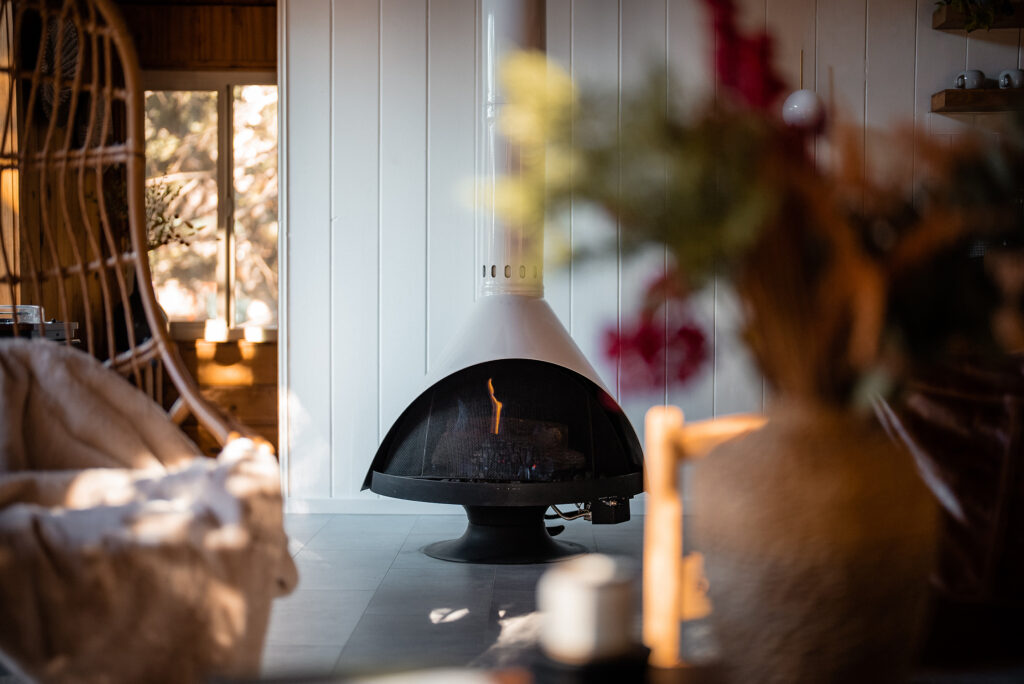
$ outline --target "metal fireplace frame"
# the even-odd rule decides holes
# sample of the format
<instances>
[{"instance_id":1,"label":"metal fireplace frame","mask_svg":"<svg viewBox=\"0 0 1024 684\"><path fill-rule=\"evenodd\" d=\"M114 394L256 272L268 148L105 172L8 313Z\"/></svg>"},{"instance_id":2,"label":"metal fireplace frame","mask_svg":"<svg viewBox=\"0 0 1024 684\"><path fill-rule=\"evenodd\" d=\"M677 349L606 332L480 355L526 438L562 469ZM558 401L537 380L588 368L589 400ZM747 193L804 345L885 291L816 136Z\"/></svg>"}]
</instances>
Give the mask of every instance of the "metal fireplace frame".
<instances>
[{"instance_id":1,"label":"metal fireplace frame","mask_svg":"<svg viewBox=\"0 0 1024 684\"><path fill-rule=\"evenodd\" d=\"M491 209L476 214L478 259L475 266L479 297L468 319L432 368L418 398L455 374L481 363L514 359L545 362L564 368L583 378L605 410L622 420L612 421L633 472L596 478L548 482L483 482L390 475L376 470L406 412L390 427L362 486L382 495L418 501L464 505L469 519L466 532L460 539L438 542L423 549L429 555L447 560L480 563L530 563L551 561L587 551L580 545L552 539L544 521L546 508L552 505L584 503L593 508L592 522L620 522L628 519L628 499L643 491L642 452L636 434L598 375L543 297L543 225L505 225ZM520 165L515 153L498 134L498 120L506 99L497 75L500 61L513 51L524 49L544 50L544 0L478 0L478 99L476 170L480 188L491 186L498 175L514 175Z\"/></svg>"}]
</instances>

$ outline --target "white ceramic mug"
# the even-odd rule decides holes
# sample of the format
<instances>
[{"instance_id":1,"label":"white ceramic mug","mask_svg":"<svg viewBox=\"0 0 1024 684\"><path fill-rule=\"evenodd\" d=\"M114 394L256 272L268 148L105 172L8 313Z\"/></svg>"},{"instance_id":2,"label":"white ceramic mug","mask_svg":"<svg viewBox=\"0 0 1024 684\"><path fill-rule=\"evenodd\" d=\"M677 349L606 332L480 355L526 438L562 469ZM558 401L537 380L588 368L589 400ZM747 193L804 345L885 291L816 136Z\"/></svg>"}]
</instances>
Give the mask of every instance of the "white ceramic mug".
<instances>
[{"instance_id":1,"label":"white ceramic mug","mask_svg":"<svg viewBox=\"0 0 1024 684\"><path fill-rule=\"evenodd\" d=\"M1015 89L1024 87L1024 70L1020 69L1008 69L1000 72L998 80L999 88L1004 89Z\"/></svg>"},{"instance_id":2,"label":"white ceramic mug","mask_svg":"<svg viewBox=\"0 0 1024 684\"><path fill-rule=\"evenodd\" d=\"M960 72L955 78L954 83L955 88L960 89L978 89L983 87L985 82L985 74L980 70L973 69Z\"/></svg>"}]
</instances>

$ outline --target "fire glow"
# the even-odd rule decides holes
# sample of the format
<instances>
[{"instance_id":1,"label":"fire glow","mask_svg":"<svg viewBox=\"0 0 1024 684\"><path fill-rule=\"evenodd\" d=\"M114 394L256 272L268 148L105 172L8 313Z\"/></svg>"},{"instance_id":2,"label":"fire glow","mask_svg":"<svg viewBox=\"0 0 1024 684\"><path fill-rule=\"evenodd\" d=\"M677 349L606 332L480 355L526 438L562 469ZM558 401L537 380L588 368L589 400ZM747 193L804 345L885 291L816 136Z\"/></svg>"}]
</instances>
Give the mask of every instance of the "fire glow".
<instances>
[{"instance_id":1,"label":"fire glow","mask_svg":"<svg viewBox=\"0 0 1024 684\"><path fill-rule=\"evenodd\" d=\"M500 421L500 417L503 403L497 400L495 396L492 378L489 378L487 385L490 396L494 409L494 415L493 434L497 435L499 433Z\"/></svg>"}]
</instances>

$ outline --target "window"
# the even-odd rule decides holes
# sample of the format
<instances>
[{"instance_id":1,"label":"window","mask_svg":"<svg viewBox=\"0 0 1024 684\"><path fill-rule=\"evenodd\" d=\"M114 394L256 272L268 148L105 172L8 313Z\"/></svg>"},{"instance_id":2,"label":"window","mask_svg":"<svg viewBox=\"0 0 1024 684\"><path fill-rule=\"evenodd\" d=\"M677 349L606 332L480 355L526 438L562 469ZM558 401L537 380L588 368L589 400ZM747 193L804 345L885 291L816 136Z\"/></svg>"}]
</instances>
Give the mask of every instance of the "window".
<instances>
[{"instance_id":1,"label":"window","mask_svg":"<svg viewBox=\"0 0 1024 684\"><path fill-rule=\"evenodd\" d=\"M208 321L218 322L218 328L277 327L278 280L277 275L277 90L272 73L153 72L145 74L147 215L151 241L150 259L157 299L169 317L175 337L201 337ZM158 222L174 229L169 233L152 230Z\"/></svg>"}]
</instances>

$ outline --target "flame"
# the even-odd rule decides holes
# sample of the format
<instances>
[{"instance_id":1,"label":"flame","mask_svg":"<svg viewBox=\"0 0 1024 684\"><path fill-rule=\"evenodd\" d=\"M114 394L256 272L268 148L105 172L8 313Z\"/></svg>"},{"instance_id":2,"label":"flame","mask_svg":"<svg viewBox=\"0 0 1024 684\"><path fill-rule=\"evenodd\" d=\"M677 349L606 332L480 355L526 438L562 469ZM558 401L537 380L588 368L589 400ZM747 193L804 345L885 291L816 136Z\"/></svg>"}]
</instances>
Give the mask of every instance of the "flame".
<instances>
[{"instance_id":1,"label":"flame","mask_svg":"<svg viewBox=\"0 0 1024 684\"><path fill-rule=\"evenodd\" d=\"M490 377L487 384L491 400L494 406L494 417L493 434L498 434L500 423L500 417L503 403L497 400L494 393L494 389L492 380Z\"/></svg>"}]
</instances>

